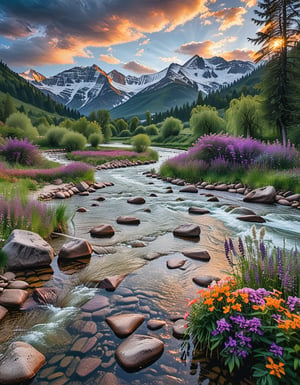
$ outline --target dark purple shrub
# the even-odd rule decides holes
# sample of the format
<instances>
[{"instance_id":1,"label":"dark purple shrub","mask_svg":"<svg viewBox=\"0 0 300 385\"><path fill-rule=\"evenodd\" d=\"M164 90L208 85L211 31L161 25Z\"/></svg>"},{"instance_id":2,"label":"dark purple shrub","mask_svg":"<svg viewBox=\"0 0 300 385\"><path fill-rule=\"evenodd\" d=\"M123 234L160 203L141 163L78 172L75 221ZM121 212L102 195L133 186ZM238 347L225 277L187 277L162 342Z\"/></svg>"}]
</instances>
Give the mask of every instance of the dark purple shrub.
<instances>
[{"instance_id":1,"label":"dark purple shrub","mask_svg":"<svg viewBox=\"0 0 300 385\"><path fill-rule=\"evenodd\" d=\"M15 139L9 138L5 144L1 146L1 151L7 161L11 163L18 163L22 165L26 165L28 166L36 164L40 158L37 146L32 144L27 138L19 140L20 139L14 138Z\"/></svg>"}]
</instances>

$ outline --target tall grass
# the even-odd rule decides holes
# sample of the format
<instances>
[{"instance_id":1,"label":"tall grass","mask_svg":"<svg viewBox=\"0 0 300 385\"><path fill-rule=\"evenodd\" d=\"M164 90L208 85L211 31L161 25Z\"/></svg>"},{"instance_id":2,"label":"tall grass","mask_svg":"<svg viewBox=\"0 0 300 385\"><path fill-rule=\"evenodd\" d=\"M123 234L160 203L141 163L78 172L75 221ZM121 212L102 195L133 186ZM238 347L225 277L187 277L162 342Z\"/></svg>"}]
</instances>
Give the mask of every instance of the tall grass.
<instances>
[{"instance_id":1,"label":"tall grass","mask_svg":"<svg viewBox=\"0 0 300 385\"><path fill-rule=\"evenodd\" d=\"M285 248L275 247L269 242L264 241L265 229L262 227L258 237L255 226L252 229L252 236L247 236L244 242L239 238L237 247L235 247L231 239L225 241L225 254L228 262L231 269L231 273L235 279L239 288L248 287L255 289L264 288L271 291L274 289L279 290L282 294L283 298L287 299L290 296L300 297L300 254L298 250L286 250Z\"/></svg>"}]
</instances>

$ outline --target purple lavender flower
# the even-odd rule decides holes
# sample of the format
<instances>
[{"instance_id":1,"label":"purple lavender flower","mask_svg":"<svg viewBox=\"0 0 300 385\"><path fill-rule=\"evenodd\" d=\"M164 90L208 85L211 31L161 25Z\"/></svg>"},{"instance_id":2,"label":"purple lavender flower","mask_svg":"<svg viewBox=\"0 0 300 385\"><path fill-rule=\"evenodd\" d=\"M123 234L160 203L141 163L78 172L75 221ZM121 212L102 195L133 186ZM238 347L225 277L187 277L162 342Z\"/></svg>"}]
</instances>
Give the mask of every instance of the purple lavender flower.
<instances>
[{"instance_id":1,"label":"purple lavender flower","mask_svg":"<svg viewBox=\"0 0 300 385\"><path fill-rule=\"evenodd\" d=\"M282 357L283 353L283 348L280 346L279 346L274 343L272 343L270 347L269 351L275 355L276 356L278 356Z\"/></svg>"},{"instance_id":2,"label":"purple lavender flower","mask_svg":"<svg viewBox=\"0 0 300 385\"><path fill-rule=\"evenodd\" d=\"M299 298L295 296L293 297L294 296L289 296L286 303L288 307L291 312L296 311L294 310L298 307L300 307L300 298Z\"/></svg>"},{"instance_id":3,"label":"purple lavender flower","mask_svg":"<svg viewBox=\"0 0 300 385\"><path fill-rule=\"evenodd\" d=\"M214 336L221 334L225 331L230 331L231 327L231 325L224 319L226 318L221 318L223 319L217 320L217 328L214 330L213 330L211 334Z\"/></svg>"},{"instance_id":4,"label":"purple lavender flower","mask_svg":"<svg viewBox=\"0 0 300 385\"><path fill-rule=\"evenodd\" d=\"M226 341L224 345L225 347L226 348L233 348L237 347L237 341L230 336L229 335L229 339L227 343Z\"/></svg>"},{"instance_id":5,"label":"purple lavender flower","mask_svg":"<svg viewBox=\"0 0 300 385\"><path fill-rule=\"evenodd\" d=\"M240 252L243 257L245 257L245 251L242 239L239 237L238 240L238 247Z\"/></svg>"},{"instance_id":6,"label":"purple lavender flower","mask_svg":"<svg viewBox=\"0 0 300 385\"><path fill-rule=\"evenodd\" d=\"M232 260L230 256L230 248L229 243L226 239L224 242L224 246L225 254L227 260L230 267L233 268L233 264Z\"/></svg>"},{"instance_id":7,"label":"purple lavender flower","mask_svg":"<svg viewBox=\"0 0 300 385\"><path fill-rule=\"evenodd\" d=\"M240 332L236 332L235 334L235 338L237 339L240 346L245 347L245 346L251 349L252 347L251 341L252 341L251 337L245 336L242 331Z\"/></svg>"},{"instance_id":8,"label":"purple lavender flower","mask_svg":"<svg viewBox=\"0 0 300 385\"><path fill-rule=\"evenodd\" d=\"M261 328L261 322L259 318L255 317L254 317L251 319L247 320L245 324L245 329L246 327L247 331L255 333L259 335L263 335L263 332Z\"/></svg>"},{"instance_id":9,"label":"purple lavender flower","mask_svg":"<svg viewBox=\"0 0 300 385\"><path fill-rule=\"evenodd\" d=\"M240 315L236 315L238 316L231 316L229 317L232 322L238 325L239 328L242 329L245 327L246 321L245 317Z\"/></svg>"}]
</instances>

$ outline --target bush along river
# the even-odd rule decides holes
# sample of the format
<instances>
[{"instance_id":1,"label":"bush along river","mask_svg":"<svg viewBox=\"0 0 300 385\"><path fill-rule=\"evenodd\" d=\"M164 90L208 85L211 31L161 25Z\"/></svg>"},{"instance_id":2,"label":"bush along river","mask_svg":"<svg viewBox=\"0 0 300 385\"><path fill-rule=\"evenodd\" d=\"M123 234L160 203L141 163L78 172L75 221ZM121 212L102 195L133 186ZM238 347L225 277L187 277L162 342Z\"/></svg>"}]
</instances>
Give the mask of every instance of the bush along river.
<instances>
[{"instance_id":1,"label":"bush along river","mask_svg":"<svg viewBox=\"0 0 300 385\"><path fill-rule=\"evenodd\" d=\"M266 222L255 224L258 230L264 225L267 239L282 247L284 241L287 248L300 247L300 210L284 206L243 202L243 195L220 191L210 191L200 188L188 190L151 176L149 172L152 167L158 169L161 162L176 154L177 150L159 149L160 161L156 164L96 171L96 189L82 192L64 200L70 214L69 234L58 236L50 241L55 256L48 267L23 269L13 275L1 279L14 287L26 289L28 297L19 310L12 311L0 321L0 384L19 383L36 385L93 384L107 385L122 384L142 385L179 384L252 384L247 378L236 379L220 368L218 362L193 351L192 342L183 345L184 319L188 302L200 288L227 276L229 268L224 253L224 240L229 237L236 239L250 234L253 223L239 220L239 216L249 214L251 210ZM19 366L28 366L32 360L31 374L36 376L24 383L24 367L20 368L20 382L7 379L17 377ZM49 201L49 205L60 204L57 199ZM36 349L32 353L26 344ZM15 373L6 376L5 370Z\"/></svg>"}]
</instances>

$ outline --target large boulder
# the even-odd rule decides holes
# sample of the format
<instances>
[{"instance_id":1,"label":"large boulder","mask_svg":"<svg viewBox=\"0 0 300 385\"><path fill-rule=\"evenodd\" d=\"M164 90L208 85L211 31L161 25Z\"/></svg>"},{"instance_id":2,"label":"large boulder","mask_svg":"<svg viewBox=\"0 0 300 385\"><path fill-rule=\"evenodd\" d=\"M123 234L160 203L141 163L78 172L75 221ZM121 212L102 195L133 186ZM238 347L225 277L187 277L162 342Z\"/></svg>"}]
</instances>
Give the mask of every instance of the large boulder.
<instances>
[{"instance_id":1,"label":"large boulder","mask_svg":"<svg viewBox=\"0 0 300 385\"><path fill-rule=\"evenodd\" d=\"M39 235L33 232L24 230L19 230L17 229L12 231L5 245L2 250L6 253L7 257L7 261L8 269L17 270L26 269L31 267L35 267L46 266L50 265L52 261L54 256L54 252L51 246Z\"/></svg>"},{"instance_id":2,"label":"large boulder","mask_svg":"<svg viewBox=\"0 0 300 385\"><path fill-rule=\"evenodd\" d=\"M90 230L90 233L92 237L100 237L98 238L107 237L112 237L114 234L114 230L112 226L108 224L101 224L97 226L96 226Z\"/></svg>"},{"instance_id":3,"label":"large boulder","mask_svg":"<svg viewBox=\"0 0 300 385\"><path fill-rule=\"evenodd\" d=\"M238 220L249 222L264 223L266 222L264 218L258 215L245 215L237 217Z\"/></svg>"},{"instance_id":4,"label":"large boulder","mask_svg":"<svg viewBox=\"0 0 300 385\"><path fill-rule=\"evenodd\" d=\"M193 206L189 207L189 208L188 212L192 214L196 214L201 215L208 214L211 212L207 209L205 209L198 207Z\"/></svg>"},{"instance_id":5,"label":"large boulder","mask_svg":"<svg viewBox=\"0 0 300 385\"><path fill-rule=\"evenodd\" d=\"M25 302L28 296L28 292L24 290L18 289L4 289L2 293L0 293L0 305L10 308L14 308L19 307Z\"/></svg>"},{"instance_id":6,"label":"large boulder","mask_svg":"<svg viewBox=\"0 0 300 385\"><path fill-rule=\"evenodd\" d=\"M193 185L188 185L184 187L179 190L179 192L197 193L198 191L198 189Z\"/></svg>"},{"instance_id":7,"label":"large boulder","mask_svg":"<svg viewBox=\"0 0 300 385\"><path fill-rule=\"evenodd\" d=\"M0 362L0 384L20 384L34 377L45 362L45 356L30 345L24 342L18 341L12 343L5 354L4 358Z\"/></svg>"},{"instance_id":8,"label":"large boulder","mask_svg":"<svg viewBox=\"0 0 300 385\"><path fill-rule=\"evenodd\" d=\"M195 249L191 249L183 251L182 254L189 258L201 261L205 261L205 262L209 261L211 257L210 256L208 252L208 251L196 248Z\"/></svg>"},{"instance_id":9,"label":"large boulder","mask_svg":"<svg viewBox=\"0 0 300 385\"><path fill-rule=\"evenodd\" d=\"M243 201L248 202L262 203L266 203L270 204L275 202L276 192L275 188L272 186L268 186L264 187L253 190L246 195L243 199Z\"/></svg>"},{"instance_id":10,"label":"large boulder","mask_svg":"<svg viewBox=\"0 0 300 385\"><path fill-rule=\"evenodd\" d=\"M141 369L147 366L157 360L161 355L164 349L164 345L162 341L157 338L145 335L134 334L128 338L123 342L119 346L116 351L116 359L120 365L129 371L136 371Z\"/></svg>"},{"instance_id":11,"label":"large boulder","mask_svg":"<svg viewBox=\"0 0 300 385\"><path fill-rule=\"evenodd\" d=\"M173 231L174 236L192 238L199 237L200 233L200 229L199 225L193 224L184 224L179 226L175 229Z\"/></svg>"},{"instance_id":12,"label":"large boulder","mask_svg":"<svg viewBox=\"0 0 300 385\"><path fill-rule=\"evenodd\" d=\"M81 239L73 239L63 245L59 252L59 257L65 259L71 259L89 256L92 254L92 248L89 242L85 240Z\"/></svg>"}]
</instances>

